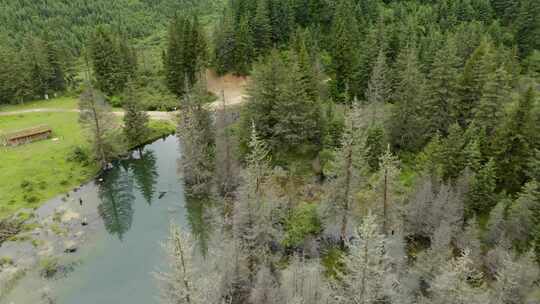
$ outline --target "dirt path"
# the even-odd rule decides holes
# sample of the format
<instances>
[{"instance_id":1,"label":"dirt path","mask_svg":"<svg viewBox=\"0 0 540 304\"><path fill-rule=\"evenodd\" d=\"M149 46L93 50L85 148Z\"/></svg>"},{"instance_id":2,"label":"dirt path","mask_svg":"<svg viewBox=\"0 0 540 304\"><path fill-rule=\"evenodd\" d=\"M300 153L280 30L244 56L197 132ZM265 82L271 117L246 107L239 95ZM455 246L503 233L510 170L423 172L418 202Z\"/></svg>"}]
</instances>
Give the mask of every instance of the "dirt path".
<instances>
[{"instance_id":1,"label":"dirt path","mask_svg":"<svg viewBox=\"0 0 540 304\"><path fill-rule=\"evenodd\" d=\"M249 78L245 77L236 76L229 74L222 76L218 76L213 70L207 70L207 84L208 90L217 96L218 100L212 103L209 107L214 110L222 106L222 95L225 94L226 105L236 105L242 103L244 100L245 89ZM34 109L0 112L0 116L8 116L32 113L44 113L48 112L59 113L76 113L81 112L77 109L47 108L36 108ZM178 112L149 111L147 112L151 119L158 120L173 120ZM124 111L116 111L112 113L117 116L124 116Z\"/></svg>"},{"instance_id":2,"label":"dirt path","mask_svg":"<svg viewBox=\"0 0 540 304\"><path fill-rule=\"evenodd\" d=\"M226 105L236 105L242 103L244 100L246 86L249 79L248 77L244 77L236 76L229 74L222 76L218 76L213 70L208 70L206 74L208 91L214 93L218 98L217 102L212 103L210 107L213 109L217 109L221 107L222 101L221 102L223 92L225 96Z\"/></svg>"},{"instance_id":3,"label":"dirt path","mask_svg":"<svg viewBox=\"0 0 540 304\"><path fill-rule=\"evenodd\" d=\"M33 113L45 113L49 112L54 113L77 113L81 112L77 109L70 109L48 108L38 108L34 109L22 110L16 111L0 112L0 116L8 116L24 114ZM173 120L174 118L175 112L148 111L147 113L151 119L158 120ZM112 113L117 116L124 116L124 111L116 111Z\"/></svg>"}]
</instances>

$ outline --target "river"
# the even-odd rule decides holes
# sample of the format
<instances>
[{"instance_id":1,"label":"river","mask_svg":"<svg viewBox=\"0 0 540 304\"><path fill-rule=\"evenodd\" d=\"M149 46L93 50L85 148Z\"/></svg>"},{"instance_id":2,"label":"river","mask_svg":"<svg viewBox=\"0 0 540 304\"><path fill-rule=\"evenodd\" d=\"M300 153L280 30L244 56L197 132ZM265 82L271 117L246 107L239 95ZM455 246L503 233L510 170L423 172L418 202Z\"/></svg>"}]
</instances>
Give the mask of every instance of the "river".
<instances>
[{"instance_id":1,"label":"river","mask_svg":"<svg viewBox=\"0 0 540 304\"><path fill-rule=\"evenodd\" d=\"M32 271L23 278L3 301L7 304L41 303L44 289L50 290L50 296L56 304L114 304L122 303L137 304L148 304L159 303L159 290L153 272L164 268L164 254L160 244L168 237L169 221L173 221L187 229L199 230L205 227L194 227L201 212L199 205L191 207L186 202L180 176L177 169L177 160L179 156L179 143L174 135L145 146L142 159L139 152L133 152L133 158L116 162L114 168L105 174L103 182L98 184L92 183L85 185L81 191L84 195L84 204L86 208L96 208L99 219L95 229L89 232L89 236L86 242L80 245L76 253L62 255L62 263L73 265L73 270L62 276L51 279L43 279L38 270Z\"/></svg>"}]
</instances>

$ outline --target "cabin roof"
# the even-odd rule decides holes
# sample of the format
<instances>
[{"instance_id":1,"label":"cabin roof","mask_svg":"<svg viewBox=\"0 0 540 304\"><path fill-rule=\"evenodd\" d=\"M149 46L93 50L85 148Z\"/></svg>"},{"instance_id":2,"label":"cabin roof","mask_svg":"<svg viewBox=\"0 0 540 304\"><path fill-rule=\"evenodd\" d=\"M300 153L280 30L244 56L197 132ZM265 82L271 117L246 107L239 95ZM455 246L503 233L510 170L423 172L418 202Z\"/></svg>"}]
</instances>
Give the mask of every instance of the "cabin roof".
<instances>
[{"instance_id":1,"label":"cabin roof","mask_svg":"<svg viewBox=\"0 0 540 304\"><path fill-rule=\"evenodd\" d=\"M5 134L4 136L8 141L28 137L39 135L52 132L51 128L45 125L41 125L37 126Z\"/></svg>"}]
</instances>

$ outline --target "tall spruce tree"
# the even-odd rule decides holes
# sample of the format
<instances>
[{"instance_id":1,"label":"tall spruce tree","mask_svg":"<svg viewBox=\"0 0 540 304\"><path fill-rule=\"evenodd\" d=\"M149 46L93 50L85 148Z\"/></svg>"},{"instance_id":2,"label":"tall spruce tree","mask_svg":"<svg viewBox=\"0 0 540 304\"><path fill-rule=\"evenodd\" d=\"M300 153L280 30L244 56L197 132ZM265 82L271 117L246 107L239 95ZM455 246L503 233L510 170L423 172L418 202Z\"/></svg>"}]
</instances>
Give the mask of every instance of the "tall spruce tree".
<instances>
[{"instance_id":1,"label":"tall spruce tree","mask_svg":"<svg viewBox=\"0 0 540 304\"><path fill-rule=\"evenodd\" d=\"M443 135L447 135L449 126L455 121L452 115L452 107L458 103L458 75L459 77L458 67L461 60L457 57L456 42L452 37L449 37L444 45L436 54L429 76L427 101L428 105L426 111L427 116L428 132L431 136L438 132Z\"/></svg>"},{"instance_id":2,"label":"tall spruce tree","mask_svg":"<svg viewBox=\"0 0 540 304\"><path fill-rule=\"evenodd\" d=\"M478 105L483 92L483 89L487 81L489 74L495 70L495 65L492 45L489 41L483 40L473 53L466 63L460 80L460 102L456 104L453 110L453 114L460 124L463 127L467 126L471 120L475 109Z\"/></svg>"},{"instance_id":3,"label":"tall spruce tree","mask_svg":"<svg viewBox=\"0 0 540 304\"><path fill-rule=\"evenodd\" d=\"M396 66L397 79L394 90L393 98L395 103L393 107L389 124L389 135L394 148L415 151L422 147L425 141L425 123L422 119L424 111L423 101L425 94L425 78L421 70L420 64L417 57L417 52L415 48L410 47L405 49L399 54Z\"/></svg>"},{"instance_id":4,"label":"tall spruce tree","mask_svg":"<svg viewBox=\"0 0 540 304\"><path fill-rule=\"evenodd\" d=\"M362 96L358 90L358 57L357 53L359 49L358 42L359 36L358 23L354 11L354 5L352 0L340 0L337 4L336 10L333 21L331 33L333 40L331 47L332 61L331 65L332 77L331 88L332 96L337 102L351 101L356 97Z\"/></svg>"},{"instance_id":5,"label":"tall spruce tree","mask_svg":"<svg viewBox=\"0 0 540 304\"><path fill-rule=\"evenodd\" d=\"M264 55L271 46L272 40L272 27L270 23L269 14L269 0L257 0L257 6L256 13L252 21L252 31L254 44L255 54L256 56L260 56Z\"/></svg>"},{"instance_id":6,"label":"tall spruce tree","mask_svg":"<svg viewBox=\"0 0 540 304\"><path fill-rule=\"evenodd\" d=\"M125 42L120 42L119 37L103 26L98 26L90 41L91 51L91 57L97 88L108 95L113 95L122 91L126 84L133 68L133 56Z\"/></svg>"},{"instance_id":7,"label":"tall spruce tree","mask_svg":"<svg viewBox=\"0 0 540 304\"><path fill-rule=\"evenodd\" d=\"M535 94L532 88L521 94L514 109L505 119L498 129L494 142L494 155L497 165L496 173L498 177L498 185L500 190L504 189L510 193L517 193L526 180L526 170L528 161L532 155L533 151L531 138L534 138L532 131L534 126L537 122L533 121L532 111L535 104Z\"/></svg>"},{"instance_id":8,"label":"tall spruce tree","mask_svg":"<svg viewBox=\"0 0 540 304\"><path fill-rule=\"evenodd\" d=\"M527 57L532 51L540 49L540 3L535 0L522 0L520 3L519 15L516 21L516 39L520 53L521 58Z\"/></svg>"},{"instance_id":9,"label":"tall spruce tree","mask_svg":"<svg viewBox=\"0 0 540 304\"><path fill-rule=\"evenodd\" d=\"M140 98L136 93L132 83L127 85L126 94L123 106L125 111L125 114L123 119L124 123L124 134L130 146L133 147L143 144L148 137L150 131L148 127L149 117L147 113L142 108Z\"/></svg>"},{"instance_id":10,"label":"tall spruce tree","mask_svg":"<svg viewBox=\"0 0 540 304\"><path fill-rule=\"evenodd\" d=\"M118 143L112 138L112 132L116 125L115 119L112 113L110 106L106 103L105 98L100 92L92 88L87 88L82 94L79 100L79 121L82 125L90 134L88 138L93 148L93 155L101 167L105 168L107 164L112 158L118 154L119 148Z\"/></svg>"},{"instance_id":11,"label":"tall spruce tree","mask_svg":"<svg viewBox=\"0 0 540 304\"><path fill-rule=\"evenodd\" d=\"M167 48L163 55L163 62L167 84L170 91L181 98L191 87L193 87L199 78L201 71L205 68L207 59L207 45L205 36L200 24L197 16L189 17L175 15L169 27L167 43Z\"/></svg>"},{"instance_id":12,"label":"tall spruce tree","mask_svg":"<svg viewBox=\"0 0 540 304\"><path fill-rule=\"evenodd\" d=\"M495 72L490 74L483 89L483 93L478 106L474 112L474 125L485 130L486 136L491 139L498 125L503 117L505 104L510 101L510 81L508 73L502 68L498 68Z\"/></svg>"}]
</instances>

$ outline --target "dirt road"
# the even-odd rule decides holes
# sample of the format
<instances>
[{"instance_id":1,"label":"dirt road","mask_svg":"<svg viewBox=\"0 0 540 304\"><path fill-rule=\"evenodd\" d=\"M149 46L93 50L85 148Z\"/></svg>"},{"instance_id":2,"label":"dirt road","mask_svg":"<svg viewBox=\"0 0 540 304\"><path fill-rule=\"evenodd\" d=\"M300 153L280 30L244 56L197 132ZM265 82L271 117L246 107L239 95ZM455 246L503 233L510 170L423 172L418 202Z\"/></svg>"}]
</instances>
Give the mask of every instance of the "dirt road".
<instances>
[{"instance_id":1,"label":"dirt road","mask_svg":"<svg viewBox=\"0 0 540 304\"><path fill-rule=\"evenodd\" d=\"M219 76L211 70L207 70L207 86L209 91L218 96L218 100L208 106L212 109L219 109L222 105L222 96L224 93L225 97L226 105L236 105L242 103L244 100L244 95L246 86L249 79L245 77L236 76L229 74L223 76ZM33 109L0 112L0 116L7 116L31 113L52 112L66 112L79 113L78 109L46 108L37 108ZM178 112L147 111L147 112L151 119L158 120L173 120ZM124 116L124 111L116 111L112 113L117 116Z\"/></svg>"}]
</instances>

